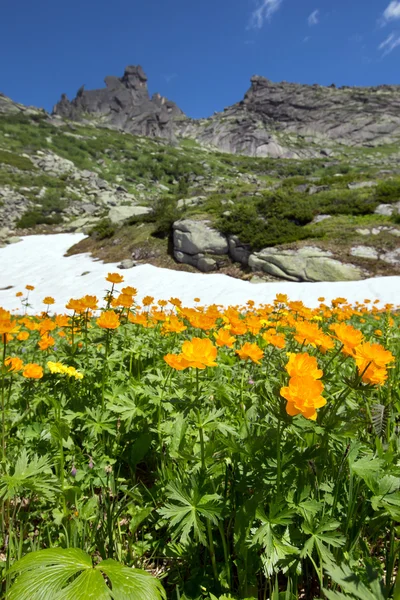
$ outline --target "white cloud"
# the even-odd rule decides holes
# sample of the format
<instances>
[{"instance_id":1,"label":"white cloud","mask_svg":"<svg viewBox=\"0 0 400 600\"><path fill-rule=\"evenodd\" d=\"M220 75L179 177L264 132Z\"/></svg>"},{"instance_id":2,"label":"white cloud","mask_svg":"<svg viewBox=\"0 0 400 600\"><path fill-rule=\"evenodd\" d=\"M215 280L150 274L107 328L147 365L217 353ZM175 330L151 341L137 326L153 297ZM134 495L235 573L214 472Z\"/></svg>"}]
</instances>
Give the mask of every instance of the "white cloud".
<instances>
[{"instance_id":1,"label":"white cloud","mask_svg":"<svg viewBox=\"0 0 400 600\"><path fill-rule=\"evenodd\" d=\"M392 33L379 45L378 49L385 52L383 52L383 56L385 56L391 53L396 47L400 46L400 35L398 36L393 33Z\"/></svg>"},{"instance_id":2,"label":"white cloud","mask_svg":"<svg viewBox=\"0 0 400 600\"><path fill-rule=\"evenodd\" d=\"M316 9L310 14L308 18L308 22L309 26L314 26L318 24L319 22L319 9Z\"/></svg>"},{"instance_id":3,"label":"white cloud","mask_svg":"<svg viewBox=\"0 0 400 600\"><path fill-rule=\"evenodd\" d=\"M383 21L386 22L397 19L400 19L400 0L392 0L385 10L383 14Z\"/></svg>"},{"instance_id":4,"label":"white cloud","mask_svg":"<svg viewBox=\"0 0 400 600\"><path fill-rule=\"evenodd\" d=\"M261 29L265 21L269 21L274 13L278 11L283 1L284 0L257 0L258 7L252 12L248 28L253 29Z\"/></svg>"}]
</instances>

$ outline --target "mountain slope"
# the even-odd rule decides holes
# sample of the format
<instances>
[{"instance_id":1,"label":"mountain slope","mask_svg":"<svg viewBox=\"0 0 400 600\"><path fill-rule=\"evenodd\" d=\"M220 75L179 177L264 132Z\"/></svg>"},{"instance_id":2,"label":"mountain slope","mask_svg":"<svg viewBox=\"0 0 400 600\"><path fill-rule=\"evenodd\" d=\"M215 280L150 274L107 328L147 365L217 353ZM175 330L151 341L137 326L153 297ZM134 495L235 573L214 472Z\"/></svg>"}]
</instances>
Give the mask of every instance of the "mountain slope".
<instances>
[{"instance_id":1,"label":"mountain slope","mask_svg":"<svg viewBox=\"0 0 400 600\"><path fill-rule=\"evenodd\" d=\"M374 146L396 143L400 140L400 86L383 86L367 88L341 88L304 85L284 82L274 83L260 76L251 77L251 86L243 100L206 119L190 119L172 102L156 94L150 100L147 88L147 77L140 66L128 66L122 78L106 77L104 89L88 91L81 88L71 102L64 96L54 108L54 114L74 120L96 119L98 123L141 135L166 138L171 141L181 137L188 137L208 146L227 152L245 154L252 156L266 156L290 158L307 158L333 154L343 146Z\"/></svg>"}]
</instances>

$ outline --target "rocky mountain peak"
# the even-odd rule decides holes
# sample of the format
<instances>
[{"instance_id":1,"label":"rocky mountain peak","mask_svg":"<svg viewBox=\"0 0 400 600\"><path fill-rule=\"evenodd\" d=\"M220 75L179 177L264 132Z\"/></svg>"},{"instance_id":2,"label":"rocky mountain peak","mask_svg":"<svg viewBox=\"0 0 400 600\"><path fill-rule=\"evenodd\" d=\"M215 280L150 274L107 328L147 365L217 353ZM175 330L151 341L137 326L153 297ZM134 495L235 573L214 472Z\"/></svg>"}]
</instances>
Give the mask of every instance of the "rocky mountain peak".
<instances>
[{"instance_id":1,"label":"rocky mountain peak","mask_svg":"<svg viewBox=\"0 0 400 600\"><path fill-rule=\"evenodd\" d=\"M64 93L60 101L54 106L53 114L73 120L80 121L90 118L99 120L101 124L127 131L134 134L152 137L164 137L173 142L174 138L173 117L184 114L175 103L157 94L150 98L147 86L147 77L141 66L130 65L126 68L122 77L110 76L105 77L105 88L94 90L85 90L84 85L79 89L75 98L70 102Z\"/></svg>"}]
</instances>

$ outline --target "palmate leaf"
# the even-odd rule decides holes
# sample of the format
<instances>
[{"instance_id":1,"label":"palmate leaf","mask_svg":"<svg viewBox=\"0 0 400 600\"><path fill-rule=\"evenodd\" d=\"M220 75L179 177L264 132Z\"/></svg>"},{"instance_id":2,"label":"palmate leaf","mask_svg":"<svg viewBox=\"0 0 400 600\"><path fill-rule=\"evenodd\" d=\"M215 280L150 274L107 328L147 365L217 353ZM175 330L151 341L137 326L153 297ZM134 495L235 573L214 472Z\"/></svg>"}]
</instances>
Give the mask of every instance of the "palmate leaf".
<instances>
[{"instance_id":1,"label":"palmate leaf","mask_svg":"<svg viewBox=\"0 0 400 600\"><path fill-rule=\"evenodd\" d=\"M31 553L27 555L13 565L9 571L9 575L18 574L5 599L8 600L165 600L165 593L159 581L144 571L129 568L109 558L93 567L91 557L81 550L72 548L67 549L55 548ZM112 588L108 586L107 580Z\"/></svg>"},{"instance_id":2,"label":"palmate leaf","mask_svg":"<svg viewBox=\"0 0 400 600\"><path fill-rule=\"evenodd\" d=\"M379 577L367 564L366 569L366 578L368 581L368 586L362 581L360 576L352 572L350 568L344 564L339 566L331 561L324 563L324 569L333 581L335 583L340 586L342 592L323 589L326 596L329 600L355 599L360 600L385 600L386 596L384 591L384 587L381 582Z\"/></svg>"},{"instance_id":3,"label":"palmate leaf","mask_svg":"<svg viewBox=\"0 0 400 600\"><path fill-rule=\"evenodd\" d=\"M26 450L24 449L16 462L13 474L5 474L0 477L0 498L5 499L9 499L18 494L36 493L46 500L52 500L59 490L57 479L52 472L50 459L46 456L40 457L36 455L29 459Z\"/></svg>"},{"instance_id":4,"label":"palmate leaf","mask_svg":"<svg viewBox=\"0 0 400 600\"><path fill-rule=\"evenodd\" d=\"M169 519L175 538L179 536L182 543L187 543L189 540L189 536L193 528L196 539L201 543L206 545L205 527L203 520L208 520L217 525L222 509L220 496L216 494L203 494L196 481L192 479L190 484L189 491L175 484L168 485L168 498L176 502L167 504L159 511L161 515Z\"/></svg>"}]
</instances>

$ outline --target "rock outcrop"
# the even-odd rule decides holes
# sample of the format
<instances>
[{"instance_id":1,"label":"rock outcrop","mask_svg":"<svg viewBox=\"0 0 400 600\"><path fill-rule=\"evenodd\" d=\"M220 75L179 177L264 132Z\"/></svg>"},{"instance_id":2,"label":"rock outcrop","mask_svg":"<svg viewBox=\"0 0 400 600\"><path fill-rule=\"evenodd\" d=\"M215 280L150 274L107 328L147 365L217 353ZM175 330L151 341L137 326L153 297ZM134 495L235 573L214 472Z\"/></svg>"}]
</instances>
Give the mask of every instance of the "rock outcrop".
<instances>
[{"instance_id":1,"label":"rock outcrop","mask_svg":"<svg viewBox=\"0 0 400 600\"><path fill-rule=\"evenodd\" d=\"M186 219L178 221L173 224L173 233L174 257L178 262L191 265L204 272L208 272L217 269L223 256L228 254L228 243L226 237L210 226L208 221L198 221Z\"/></svg>"},{"instance_id":2,"label":"rock outcrop","mask_svg":"<svg viewBox=\"0 0 400 600\"><path fill-rule=\"evenodd\" d=\"M344 281L359 280L363 279L363 272L357 267L350 264L344 264L333 258L331 252L321 250L320 248L309 246L295 250L275 248L267 248L251 255L248 264L255 271L263 271L276 277L286 279L292 281L315 282L328 281Z\"/></svg>"},{"instance_id":3,"label":"rock outcrop","mask_svg":"<svg viewBox=\"0 0 400 600\"><path fill-rule=\"evenodd\" d=\"M134 134L152 137L164 137L170 140L174 139L173 119L183 114L176 104L156 93L150 98L147 86L147 77L140 66L128 66L122 77L109 76L105 78L105 88L96 90L85 90L83 86L79 89L75 98L70 102L64 93L60 101L54 106L53 114L66 118L77 121L90 117L98 118L102 124L124 130Z\"/></svg>"}]
</instances>

